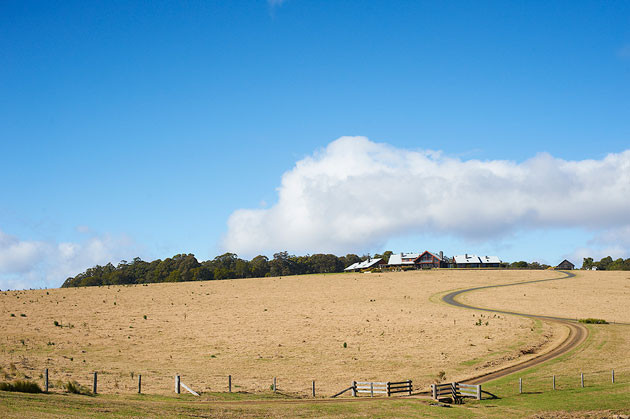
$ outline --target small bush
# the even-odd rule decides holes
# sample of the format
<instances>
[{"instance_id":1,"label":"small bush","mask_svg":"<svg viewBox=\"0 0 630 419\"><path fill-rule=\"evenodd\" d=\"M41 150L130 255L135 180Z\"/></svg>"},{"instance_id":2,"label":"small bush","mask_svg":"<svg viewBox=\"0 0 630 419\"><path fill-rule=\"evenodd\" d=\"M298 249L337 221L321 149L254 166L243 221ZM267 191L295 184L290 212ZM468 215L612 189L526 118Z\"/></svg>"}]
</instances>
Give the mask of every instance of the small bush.
<instances>
[{"instance_id":1,"label":"small bush","mask_svg":"<svg viewBox=\"0 0 630 419\"><path fill-rule=\"evenodd\" d=\"M21 392L26 393L42 393L41 387L36 383L31 381L25 380L19 380L9 383L0 383L0 390L3 391Z\"/></svg>"},{"instance_id":2,"label":"small bush","mask_svg":"<svg viewBox=\"0 0 630 419\"><path fill-rule=\"evenodd\" d=\"M580 323L593 324L608 324L608 322L606 320L602 319L591 318L588 318L584 319L580 319L579 321Z\"/></svg>"},{"instance_id":3,"label":"small bush","mask_svg":"<svg viewBox=\"0 0 630 419\"><path fill-rule=\"evenodd\" d=\"M59 327L61 327L61 324L57 321L56 320L52 323L54 323L54 326Z\"/></svg>"},{"instance_id":4,"label":"small bush","mask_svg":"<svg viewBox=\"0 0 630 419\"><path fill-rule=\"evenodd\" d=\"M145 315L143 316L144 320L147 320L147 315Z\"/></svg>"},{"instance_id":5,"label":"small bush","mask_svg":"<svg viewBox=\"0 0 630 419\"><path fill-rule=\"evenodd\" d=\"M22 317L27 317L26 314L22 313L19 315Z\"/></svg>"},{"instance_id":6,"label":"small bush","mask_svg":"<svg viewBox=\"0 0 630 419\"><path fill-rule=\"evenodd\" d=\"M84 395L89 395L91 394L90 390L86 387L79 384L78 382L74 381L68 381L64 386L65 390L69 393Z\"/></svg>"},{"instance_id":7,"label":"small bush","mask_svg":"<svg viewBox=\"0 0 630 419\"><path fill-rule=\"evenodd\" d=\"M344 349L345 348L347 348L347 344L345 341L343 344Z\"/></svg>"},{"instance_id":8,"label":"small bush","mask_svg":"<svg viewBox=\"0 0 630 419\"><path fill-rule=\"evenodd\" d=\"M435 381L437 382L435 383L440 383L444 381L446 378L446 372L444 371L440 371L437 375Z\"/></svg>"}]
</instances>

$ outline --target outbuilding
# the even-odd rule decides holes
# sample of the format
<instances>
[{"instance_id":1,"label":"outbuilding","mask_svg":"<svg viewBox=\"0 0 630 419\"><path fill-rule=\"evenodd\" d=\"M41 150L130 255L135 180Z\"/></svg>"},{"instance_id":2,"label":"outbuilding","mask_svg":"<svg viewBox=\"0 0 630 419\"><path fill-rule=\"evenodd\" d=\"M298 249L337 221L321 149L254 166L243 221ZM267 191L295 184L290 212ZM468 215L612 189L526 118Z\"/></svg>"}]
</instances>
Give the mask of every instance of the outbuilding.
<instances>
[{"instance_id":1,"label":"outbuilding","mask_svg":"<svg viewBox=\"0 0 630 419\"><path fill-rule=\"evenodd\" d=\"M556 269L573 270L575 267L575 265L571 262L565 259L556 267Z\"/></svg>"}]
</instances>

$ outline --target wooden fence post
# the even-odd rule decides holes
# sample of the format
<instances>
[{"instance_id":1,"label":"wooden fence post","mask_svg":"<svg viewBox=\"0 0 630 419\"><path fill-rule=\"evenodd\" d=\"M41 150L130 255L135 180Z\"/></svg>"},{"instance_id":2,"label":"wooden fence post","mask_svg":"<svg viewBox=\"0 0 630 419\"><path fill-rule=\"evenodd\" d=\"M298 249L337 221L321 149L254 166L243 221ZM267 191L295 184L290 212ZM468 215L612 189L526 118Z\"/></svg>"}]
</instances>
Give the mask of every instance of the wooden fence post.
<instances>
[{"instance_id":1,"label":"wooden fence post","mask_svg":"<svg viewBox=\"0 0 630 419\"><path fill-rule=\"evenodd\" d=\"M93 394L97 394L97 372L94 372L93 375Z\"/></svg>"},{"instance_id":2,"label":"wooden fence post","mask_svg":"<svg viewBox=\"0 0 630 419\"><path fill-rule=\"evenodd\" d=\"M552 384L553 390L556 390L556 379L555 375L553 375L552 380Z\"/></svg>"},{"instance_id":3,"label":"wooden fence post","mask_svg":"<svg viewBox=\"0 0 630 419\"><path fill-rule=\"evenodd\" d=\"M409 396L413 395L412 394L412 380L408 380L409 382Z\"/></svg>"},{"instance_id":4,"label":"wooden fence post","mask_svg":"<svg viewBox=\"0 0 630 419\"><path fill-rule=\"evenodd\" d=\"M47 367L45 370L45 392L48 393L49 389L49 371Z\"/></svg>"},{"instance_id":5,"label":"wooden fence post","mask_svg":"<svg viewBox=\"0 0 630 419\"><path fill-rule=\"evenodd\" d=\"M370 382L370 389L371 397L375 396L374 395L373 388L373 382Z\"/></svg>"},{"instance_id":6,"label":"wooden fence post","mask_svg":"<svg viewBox=\"0 0 630 419\"><path fill-rule=\"evenodd\" d=\"M142 381L142 377L141 374L138 374L138 394L141 394Z\"/></svg>"},{"instance_id":7,"label":"wooden fence post","mask_svg":"<svg viewBox=\"0 0 630 419\"><path fill-rule=\"evenodd\" d=\"M355 397L357 396L356 385L356 381L352 381L352 396Z\"/></svg>"},{"instance_id":8,"label":"wooden fence post","mask_svg":"<svg viewBox=\"0 0 630 419\"><path fill-rule=\"evenodd\" d=\"M314 398L316 397L315 384L315 380L313 380L312 383L312 397Z\"/></svg>"},{"instance_id":9,"label":"wooden fence post","mask_svg":"<svg viewBox=\"0 0 630 419\"><path fill-rule=\"evenodd\" d=\"M584 375L585 374L581 373L581 387L584 388Z\"/></svg>"},{"instance_id":10,"label":"wooden fence post","mask_svg":"<svg viewBox=\"0 0 630 419\"><path fill-rule=\"evenodd\" d=\"M273 379L273 391L276 392L277 390L277 380L275 376Z\"/></svg>"},{"instance_id":11,"label":"wooden fence post","mask_svg":"<svg viewBox=\"0 0 630 419\"><path fill-rule=\"evenodd\" d=\"M519 394L522 394L522 378L519 378Z\"/></svg>"},{"instance_id":12,"label":"wooden fence post","mask_svg":"<svg viewBox=\"0 0 630 419\"><path fill-rule=\"evenodd\" d=\"M228 377L228 389L231 394L232 391L232 378L230 374Z\"/></svg>"},{"instance_id":13,"label":"wooden fence post","mask_svg":"<svg viewBox=\"0 0 630 419\"><path fill-rule=\"evenodd\" d=\"M389 381L387 382L386 383L387 396L390 397L391 392L390 383Z\"/></svg>"},{"instance_id":14,"label":"wooden fence post","mask_svg":"<svg viewBox=\"0 0 630 419\"><path fill-rule=\"evenodd\" d=\"M614 369L612 369L611 377L613 385L615 382L615 376Z\"/></svg>"},{"instance_id":15,"label":"wooden fence post","mask_svg":"<svg viewBox=\"0 0 630 419\"><path fill-rule=\"evenodd\" d=\"M437 395L436 384L431 384L431 388L432 396L433 399L437 399Z\"/></svg>"},{"instance_id":16,"label":"wooden fence post","mask_svg":"<svg viewBox=\"0 0 630 419\"><path fill-rule=\"evenodd\" d=\"M180 377L181 376L177 375L175 377L175 392L178 394L180 394L180 386L181 380L180 382Z\"/></svg>"},{"instance_id":17,"label":"wooden fence post","mask_svg":"<svg viewBox=\"0 0 630 419\"><path fill-rule=\"evenodd\" d=\"M476 398L477 400L481 400L482 395L481 390L481 385L479 384L476 389L477 390L476 394Z\"/></svg>"}]
</instances>

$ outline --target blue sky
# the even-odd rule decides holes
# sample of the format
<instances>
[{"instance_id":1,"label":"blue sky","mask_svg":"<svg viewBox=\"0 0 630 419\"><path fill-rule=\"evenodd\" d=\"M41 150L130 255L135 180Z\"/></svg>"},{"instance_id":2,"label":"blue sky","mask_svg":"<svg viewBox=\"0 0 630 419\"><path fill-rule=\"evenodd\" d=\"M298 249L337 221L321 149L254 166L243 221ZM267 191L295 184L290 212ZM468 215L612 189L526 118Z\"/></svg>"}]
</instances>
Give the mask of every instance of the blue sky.
<instances>
[{"instance_id":1,"label":"blue sky","mask_svg":"<svg viewBox=\"0 0 630 419\"><path fill-rule=\"evenodd\" d=\"M320 162L314 170L326 177L326 159L337 159L332 146L341 136L366 136L368 143L351 140L347 153L392 153L398 156L429 150L442 151L437 163L448 173L444 160L514 163L517 172L543 152L558 164L592 159L602 163L610 153L623 157L606 166L617 188L608 192L628 192L630 183L624 152L630 145L630 2L325 2L288 0L271 2L52 2L2 1L0 11L0 287L54 286L92 265L140 256L149 260L190 252L204 260L229 250L247 257L286 249L290 252L365 252L442 249L448 254L470 252L497 254L505 260L543 260L549 263L586 254L630 257L630 243L616 232L630 229L624 210L630 213L630 199L597 197L608 222L589 222L597 208L565 224L553 216L510 217L492 234L460 234L460 226L437 220L373 228L363 240L314 240L268 234L283 228L295 207L280 211L283 180L289 172L304 180L297 167L307 158ZM259 247L243 242L244 226L227 227L240 211L255 213L257 225L245 226L266 237ZM318 229L333 231L348 214L328 225L320 215ZM382 173L410 170L404 157ZM336 196L306 188L328 204ZM579 175L581 169L568 169L551 177ZM476 218L474 204L466 201L469 215ZM529 214L553 211L535 207ZM570 216L574 206L561 209ZM362 231L346 233L361 238Z\"/></svg>"}]
</instances>

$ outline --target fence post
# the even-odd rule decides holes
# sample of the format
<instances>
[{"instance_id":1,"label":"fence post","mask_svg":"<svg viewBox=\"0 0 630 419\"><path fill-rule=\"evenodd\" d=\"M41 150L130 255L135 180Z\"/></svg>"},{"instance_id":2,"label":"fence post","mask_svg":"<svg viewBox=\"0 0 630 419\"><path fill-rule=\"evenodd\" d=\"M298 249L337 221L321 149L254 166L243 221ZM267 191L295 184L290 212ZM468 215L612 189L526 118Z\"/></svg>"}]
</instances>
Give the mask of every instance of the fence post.
<instances>
[{"instance_id":1,"label":"fence post","mask_svg":"<svg viewBox=\"0 0 630 419\"><path fill-rule=\"evenodd\" d=\"M408 380L409 382L409 396L411 396L412 392L412 380Z\"/></svg>"},{"instance_id":2,"label":"fence post","mask_svg":"<svg viewBox=\"0 0 630 419\"><path fill-rule=\"evenodd\" d=\"M581 373L581 387L584 388L584 375L585 374Z\"/></svg>"},{"instance_id":3,"label":"fence post","mask_svg":"<svg viewBox=\"0 0 630 419\"><path fill-rule=\"evenodd\" d=\"M556 390L556 379L555 375L553 375L552 382L553 391L554 390Z\"/></svg>"},{"instance_id":4,"label":"fence post","mask_svg":"<svg viewBox=\"0 0 630 419\"><path fill-rule=\"evenodd\" d=\"M277 390L277 384L276 377L274 377L273 380L273 391L276 392Z\"/></svg>"},{"instance_id":5,"label":"fence post","mask_svg":"<svg viewBox=\"0 0 630 419\"><path fill-rule=\"evenodd\" d=\"M312 397L314 398L316 397L315 384L315 380L313 380L312 383Z\"/></svg>"},{"instance_id":6,"label":"fence post","mask_svg":"<svg viewBox=\"0 0 630 419\"><path fill-rule=\"evenodd\" d=\"M142 377L141 374L138 374L138 394L141 394L142 381Z\"/></svg>"},{"instance_id":7,"label":"fence post","mask_svg":"<svg viewBox=\"0 0 630 419\"><path fill-rule=\"evenodd\" d=\"M45 392L48 393L49 389L49 371L47 367L45 370Z\"/></svg>"},{"instance_id":8,"label":"fence post","mask_svg":"<svg viewBox=\"0 0 630 419\"><path fill-rule=\"evenodd\" d=\"M370 382L370 387L371 397L375 396L374 395L373 390L373 382Z\"/></svg>"},{"instance_id":9,"label":"fence post","mask_svg":"<svg viewBox=\"0 0 630 419\"><path fill-rule=\"evenodd\" d=\"M432 397L433 399L437 399L437 395L436 384L431 384Z\"/></svg>"},{"instance_id":10,"label":"fence post","mask_svg":"<svg viewBox=\"0 0 630 419\"><path fill-rule=\"evenodd\" d=\"M476 398L477 400L481 400L481 385L477 385L476 391L477 390Z\"/></svg>"},{"instance_id":11,"label":"fence post","mask_svg":"<svg viewBox=\"0 0 630 419\"><path fill-rule=\"evenodd\" d=\"M175 392L178 394L180 394L180 377L181 376L177 375L175 377Z\"/></svg>"},{"instance_id":12,"label":"fence post","mask_svg":"<svg viewBox=\"0 0 630 419\"><path fill-rule=\"evenodd\" d=\"M231 394L232 390L232 378L230 374L228 377L228 390Z\"/></svg>"},{"instance_id":13,"label":"fence post","mask_svg":"<svg viewBox=\"0 0 630 419\"><path fill-rule=\"evenodd\" d=\"M390 397L390 391L391 391L390 387L390 383L389 381L387 382L386 383L387 396Z\"/></svg>"},{"instance_id":14,"label":"fence post","mask_svg":"<svg viewBox=\"0 0 630 419\"><path fill-rule=\"evenodd\" d=\"M612 369L612 373L611 375L613 385L615 382L615 376L614 369Z\"/></svg>"},{"instance_id":15,"label":"fence post","mask_svg":"<svg viewBox=\"0 0 630 419\"><path fill-rule=\"evenodd\" d=\"M97 394L97 372L94 372L93 375L93 394Z\"/></svg>"},{"instance_id":16,"label":"fence post","mask_svg":"<svg viewBox=\"0 0 630 419\"><path fill-rule=\"evenodd\" d=\"M352 396L355 397L357 396L356 385L356 381L352 381Z\"/></svg>"},{"instance_id":17,"label":"fence post","mask_svg":"<svg viewBox=\"0 0 630 419\"><path fill-rule=\"evenodd\" d=\"M519 394L522 394L522 378L519 378Z\"/></svg>"}]
</instances>

